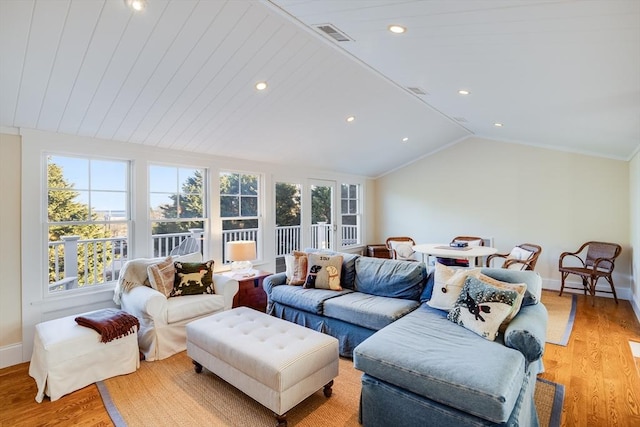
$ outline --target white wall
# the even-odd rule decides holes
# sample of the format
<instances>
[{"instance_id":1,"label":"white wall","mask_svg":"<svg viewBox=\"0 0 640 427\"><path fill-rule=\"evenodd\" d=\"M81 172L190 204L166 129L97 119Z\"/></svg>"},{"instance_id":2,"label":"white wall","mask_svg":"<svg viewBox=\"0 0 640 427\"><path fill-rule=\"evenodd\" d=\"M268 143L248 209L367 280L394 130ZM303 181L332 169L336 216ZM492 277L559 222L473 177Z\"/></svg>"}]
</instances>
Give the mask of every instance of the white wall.
<instances>
[{"instance_id":1,"label":"white wall","mask_svg":"<svg viewBox=\"0 0 640 427\"><path fill-rule=\"evenodd\" d=\"M630 199L631 235L631 239L633 251L632 256L632 272L633 276L632 295L632 304L637 317L640 319L640 147L630 162Z\"/></svg>"},{"instance_id":2,"label":"white wall","mask_svg":"<svg viewBox=\"0 0 640 427\"><path fill-rule=\"evenodd\" d=\"M0 198L2 205L0 212L0 273L0 327L0 350L0 367L7 366L9 361L21 356L21 286L21 275L20 226L21 222L20 193L21 168L20 167L21 149L19 136L0 133Z\"/></svg>"},{"instance_id":3,"label":"white wall","mask_svg":"<svg viewBox=\"0 0 640 427\"><path fill-rule=\"evenodd\" d=\"M545 287L559 289L558 257L562 251L577 249L584 241L595 240L617 242L624 247L616 266L614 278L618 295L629 300L631 292L631 264L629 162L613 160L501 142L473 137L377 179L377 240L382 241L390 235L409 235L420 243L447 243L456 235L475 235L494 238L494 245L502 252L507 252L518 243L532 243L542 245L543 251L536 268L545 281Z\"/></svg>"}]
</instances>

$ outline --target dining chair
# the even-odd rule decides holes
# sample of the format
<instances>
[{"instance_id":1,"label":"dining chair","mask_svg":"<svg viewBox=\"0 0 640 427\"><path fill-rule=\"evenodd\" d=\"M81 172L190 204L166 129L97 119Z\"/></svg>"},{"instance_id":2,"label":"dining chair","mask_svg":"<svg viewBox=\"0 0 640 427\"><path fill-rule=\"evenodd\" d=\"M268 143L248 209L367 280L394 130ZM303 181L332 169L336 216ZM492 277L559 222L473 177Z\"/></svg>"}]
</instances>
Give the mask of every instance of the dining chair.
<instances>
[{"instance_id":1,"label":"dining chair","mask_svg":"<svg viewBox=\"0 0 640 427\"><path fill-rule=\"evenodd\" d=\"M414 257L414 253L413 246L415 246L415 241L411 237L401 236L399 237L390 237L386 239L386 245L390 252L392 259L395 259L409 261L417 261Z\"/></svg>"},{"instance_id":2,"label":"dining chair","mask_svg":"<svg viewBox=\"0 0 640 427\"><path fill-rule=\"evenodd\" d=\"M488 256L486 262L486 267L491 267L491 263L496 259L501 258L503 259L503 263L501 267L506 269L523 270L533 271L542 250L541 246L528 243L524 243L514 247L509 254L502 254L498 253Z\"/></svg>"},{"instance_id":3,"label":"dining chair","mask_svg":"<svg viewBox=\"0 0 640 427\"><path fill-rule=\"evenodd\" d=\"M589 292L592 297L592 306L595 302L595 293L600 292L613 294L616 304L618 303L612 276L615 265L615 260L620 254L622 249L620 244L594 241L585 242L576 252L563 252L559 258L559 270L561 274L561 284L560 297L565 288L570 289L584 290L585 295ZM581 277L583 288L565 286L565 280L570 273ZM603 276L610 286L611 291L596 290L597 281ZM576 258L580 263L580 265L568 265L564 263L574 259L574 264ZM586 250L586 256L582 255Z\"/></svg>"}]
</instances>

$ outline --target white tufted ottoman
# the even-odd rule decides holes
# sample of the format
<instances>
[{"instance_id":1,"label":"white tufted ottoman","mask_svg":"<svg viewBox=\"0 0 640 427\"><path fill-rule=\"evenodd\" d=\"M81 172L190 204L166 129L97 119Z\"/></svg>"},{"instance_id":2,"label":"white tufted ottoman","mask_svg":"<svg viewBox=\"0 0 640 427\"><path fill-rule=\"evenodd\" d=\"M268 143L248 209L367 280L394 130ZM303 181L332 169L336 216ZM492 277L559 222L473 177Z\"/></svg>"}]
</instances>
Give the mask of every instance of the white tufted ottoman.
<instances>
[{"instance_id":1,"label":"white tufted ottoman","mask_svg":"<svg viewBox=\"0 0 640 427\"><path fill-rule=\"evenodd\" d=\"M135 372L139 365L139 353L136 332L106 343L101 342L101 335L90 328L78 325L75 320L76 315L65 317L37 324L35 328L34 348L29 368L29 375L35 379L37 386L36 401L41 403L45 394L49 396L51 401L55 401L64 395L106 378Z\"/></svg>"},{"instance_id":2,"label":"white tufted ottoman","mask_svg":"<svg viewBox=\"0 0 640 427\"><path fill-rule=\"evenodd\" d=\"M201 372L203 366L275 413L279 425L286 425L286 412L322 387L326 396L330 397L333 380L338 374L339 359L337 339L327 335L246 307L240 307L191 322L186 326L188 355L192 358L197 372Z\"/></svg>"}]
</instances>

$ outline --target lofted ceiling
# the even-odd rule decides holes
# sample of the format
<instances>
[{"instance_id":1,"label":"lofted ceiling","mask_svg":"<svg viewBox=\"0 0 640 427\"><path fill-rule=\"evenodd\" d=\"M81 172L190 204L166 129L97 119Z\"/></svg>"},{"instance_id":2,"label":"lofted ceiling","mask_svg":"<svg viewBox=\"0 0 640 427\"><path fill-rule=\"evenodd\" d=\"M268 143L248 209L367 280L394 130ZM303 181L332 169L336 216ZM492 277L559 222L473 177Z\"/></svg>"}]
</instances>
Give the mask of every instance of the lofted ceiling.
<instances>
[{"instance_id":1,"label":"lofted ceiling","mask_svg":"<svg viewBox=\"0 0 640 427\"><path fill-rule=\"evenodd\" d=\"M0 127L27 128L189 151L376 177L472 135L628 160L640 146L640 0L600 0L557 1L535 0L439 0L425 1L375 0L289 0L255 1L233 0L149 0L143 13L133 13L122 0L0 0ZM339 43L317 29L318 24L331 24L351 40ZM386 30L389 24L402 24L408 31L400 36ZM259 80L268 82L267 90L257 91L254 87ZM467 96L457 94L460 88L471 92Z\"/></svg>"}]
</instances>

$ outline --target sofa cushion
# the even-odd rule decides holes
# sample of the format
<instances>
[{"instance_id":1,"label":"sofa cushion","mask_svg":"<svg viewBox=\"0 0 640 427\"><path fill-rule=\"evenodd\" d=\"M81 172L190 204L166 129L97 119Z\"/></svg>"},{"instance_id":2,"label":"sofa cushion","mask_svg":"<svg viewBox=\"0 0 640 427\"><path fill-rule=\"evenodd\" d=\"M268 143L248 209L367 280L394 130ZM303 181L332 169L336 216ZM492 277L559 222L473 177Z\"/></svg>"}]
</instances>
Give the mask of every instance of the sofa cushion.
<instances>
[{"instance_id":1,"label":"sofa cushion","mask_svg":"<svg viewBox=\"0 0 640 427\"><path fill-rule=\"evenodd\" d=\"M357 291L373 295L395 298L408 299L418 301L426 282L427 274L425 263L366 257L359 257L355 263L356 272L355 287Z\"/></svg>"},{"instance_id":2,"label":"sofa cushion","mask_svg":"<svg viewBox=\"0 0 640 427\"><path fill-rule=\"evenodd\" d=\"M523 271L498 268L482 268L481 273L498 280L511 283L525 283L527 287L522 303L522 306L537 304L541 300L542 280L539 274L533 271Z\"/></svg>"},{"instance_id":3,"label":"sofa cushion","mask_svg":"<svg viewBox=\"0 0 640 427\"><path fill-rule=\"evenodd\" d=\"M355 289L355 277L356 273L355 268L355 261L361 256L356 254L347 253L324 250L312 248L305 249L305 253L321 253L331 255L341 255L343 258L341 273L341 287L347 289Z\"/></svg>"},{"instance_id":4,"label":"sofa cushion","mask_svg":"<svg viewBox=\"0 0 640 427\"><path fill-rule=\"evenodd\" d=\"M379 330L414 310L419 306L419 302L412 300L376 296L359 292L354 292L324 301L324 316L333 318L374 330Z\"/></svg>"},{"instance_id":5,"label":"sofa cushion","mask_svg":"<svg viewBox=\"0 0 640 427\"><path fill-rule=\"evenodd\" d=\"M341 270L343 259L342 255L330 255L319 253L311 253L307 255L307 276L304 284L304 288L328 289L337 291L342 290L340 279Z\"/></svg>"},{"instance_id":6,"label":"sofa cushion","mask_svg":"<svg viewBox=\"0 0 640 427\"><path fill-rule=\"evenodd\" d=\"M270 296L271 301L286 305L301 310L316 314L323 315L323 303L328 299L336 297L353 291L349 290L335 291L324 289L307 289L295 286L273 286Z\"/></svg>"},{"instance_id":7,"label":"sofa cushion","mask_svg":"<svg viewBox=\"0 0 640 427\"><path fill-rule=\"evenodd\" d=\"M489 341L447 320L445 311L434 309L424 305L369 337L354 350L354 366L365 373L424 397L496 423L503 423L508 420L516 402L525 377L525 359L523 354L496 341Z\"/></svg>"},{"instance_id":8,"label":"sofa cushion","mask_svg":"<svg viewBox=\"0 0 640 427\"><path fill-rule=\"evenodd\" d=\"M222 310L224 309L224 295L219 295L200 294L202 295L188 295L178 298L167 298L167 323L173 323L188 319L193 319L200 316Z\"/></svg>"},{"instance_id":9,"label":"sofa cushion","mask_svg":"<svg viewBox=\"0 0 640 427\"><path fill-rule=\"evenodd\" d=\"M519 294L513 290L495 286L469 275L454 306L446 317L453 322L468 329L493 342L498 334L499 327L512 311Z\"/></svg>"}]
</instances>

